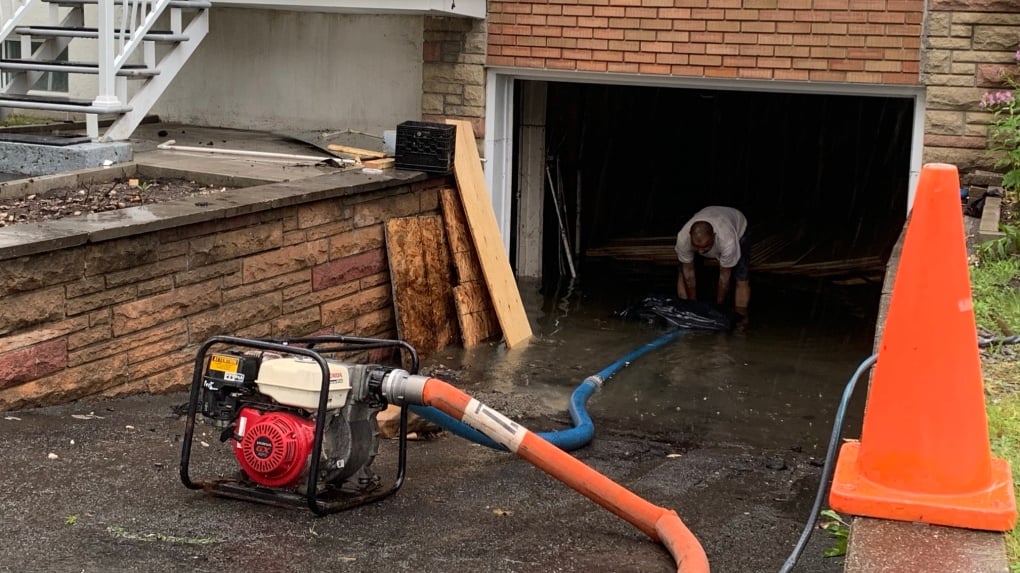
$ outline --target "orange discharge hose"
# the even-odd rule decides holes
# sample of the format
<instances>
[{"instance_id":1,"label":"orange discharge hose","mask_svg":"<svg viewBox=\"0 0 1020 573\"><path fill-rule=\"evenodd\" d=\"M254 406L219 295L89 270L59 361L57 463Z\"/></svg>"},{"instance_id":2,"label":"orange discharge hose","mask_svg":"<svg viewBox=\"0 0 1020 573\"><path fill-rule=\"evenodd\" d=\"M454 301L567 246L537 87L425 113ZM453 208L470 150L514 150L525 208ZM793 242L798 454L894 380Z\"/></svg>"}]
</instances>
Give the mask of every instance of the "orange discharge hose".
<instances>
[{"instance_id":1,"label":"orange discharge hose","mask_svg":"<svg viewBox=\"0 0 1020 573\"><path fill-rule=\"evenodd\" d=\"M527 429L447 383L435 378L426 378L421 387L421 399L425 405L434 407L474 428L639 529L654 541L664 544L676 562L678 573L710 573L707 557L700 543L674 511L650 503ZM420 382L423 377L411 376Z\"/></svg>"}]
</instances>

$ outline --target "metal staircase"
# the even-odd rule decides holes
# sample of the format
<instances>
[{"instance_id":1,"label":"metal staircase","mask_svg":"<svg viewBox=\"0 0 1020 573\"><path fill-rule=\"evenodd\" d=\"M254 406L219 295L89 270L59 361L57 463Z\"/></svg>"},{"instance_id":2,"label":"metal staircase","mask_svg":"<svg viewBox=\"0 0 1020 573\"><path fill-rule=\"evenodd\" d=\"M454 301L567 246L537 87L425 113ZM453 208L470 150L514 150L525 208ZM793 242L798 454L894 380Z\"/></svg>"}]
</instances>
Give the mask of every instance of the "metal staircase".
<instances>
[{"instance_id":1,"label":"metal staircase","mask_svg":"<svg viewBox=\"0 0 1020 573\"><path fill-rule=\"evenodd\" d=\"M9 57L6 49L0 58L0 69L4 79L0 86L0 109L13 108L71 112L85 114L88 137L97 141L125 140L129 137L200 44L208 32L209 0L0 0L0 46L12 46L11 40L18 39L21 57ZM97 77L91 92L95 99L70 98L46 90L43 80L48 72L64 73L69 76L90 75ZM99 133L100 116L113 116L113 121L103 134ZM93 82L72 81L77 93L80 84L88 86ZM47 19L47 25L27 25L41 19ZM60 58L66 52L70 57Z\"/></svg>"}]
</instances>

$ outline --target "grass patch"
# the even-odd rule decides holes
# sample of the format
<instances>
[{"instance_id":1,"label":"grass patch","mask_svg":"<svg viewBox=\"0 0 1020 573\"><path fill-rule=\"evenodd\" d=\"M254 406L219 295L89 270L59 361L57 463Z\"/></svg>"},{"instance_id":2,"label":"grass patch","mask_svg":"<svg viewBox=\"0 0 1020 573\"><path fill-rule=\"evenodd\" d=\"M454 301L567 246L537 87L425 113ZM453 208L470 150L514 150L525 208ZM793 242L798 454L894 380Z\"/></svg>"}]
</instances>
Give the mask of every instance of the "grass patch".
<instances>
[{"instance_id":1,"label":"grass patch","mask_svg":"<svg viewBox=\"0 0 1020 573\"><path fill-rule=\"evenodd\" d=\"M988 331L1007 336L1020 333L1020 256L1009 256L1001 259L991 258L983 259L972 268L971 277L975 316L979 326Z\"/></svg>"},{"instance_id":2,"label":"grass patch","mask_svg":"<svg viewBox=\"0 0 1020 573\"><path fill-rule=\"evenodd\" d=\"M985 383L989 430L993 454L1010 462L1013 474L1015 495L1020 499L1020 434L1020 366L1014 360L986 361L983 367ZM1011 573L1020 573L1020 532L1015 528L1006 534L1007 554Z\"/></svg>"},{"instance_id":3,"label":"grass patch","mask_svg":"<svg viewBox=\"0 0 1020 573\"><path fill-rule=\"evenodd\" d=\"M29 115L13 114L8 116L2 121L0 121L0 126L6 127L49 124L55 121L51 118L47 118Z\"/></svg>"},{"instance_id":4,"label":"grass patch","mask_svg":"<svg viewBox=\"0 0 1020 573\"><path fill-rule=\"evenodd\" d=\"M1015 345L1011 349L1015 354L1001 354L994 349L982 354L982 370L985 388L990 441L993 454L1008 461L1012 469L1016 496L1020 500L1020 365L1017 361ZM1010 336L1020 333L1020 255L999 248L991 249L978 250L981 255L971 270L971 279L976 323L984 330L1000 336ZM1016 527L1005 536L1010 573L1020 573L1020 531ZM1011 242L1016 239L1011 235L1005 238Z\"/></svg>"}]
</instances>

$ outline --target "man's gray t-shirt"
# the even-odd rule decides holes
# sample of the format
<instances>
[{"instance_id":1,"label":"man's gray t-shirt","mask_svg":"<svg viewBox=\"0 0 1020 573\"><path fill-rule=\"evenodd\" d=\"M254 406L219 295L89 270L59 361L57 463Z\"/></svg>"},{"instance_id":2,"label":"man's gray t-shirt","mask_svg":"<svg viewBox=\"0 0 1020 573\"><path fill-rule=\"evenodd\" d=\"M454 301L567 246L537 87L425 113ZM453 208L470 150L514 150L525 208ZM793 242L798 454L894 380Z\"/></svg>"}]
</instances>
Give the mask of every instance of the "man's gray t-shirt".
<instances>
[{"instance_id":1,"label":"man's gray t-shirt","mask_svg":"<svg viewBox=\"0 0 1020 573\"><path fill-rule=\"evenodd\" d=\"M692 225L698 221L705 221L711 225L715 234L715 242L713 246L704 256L708 258L718 259L720 266L724 268L732 268L736 266L741 256L739 241L746 229L747 223L745 216L738 210L730 207L718 206L709 206L696 213L684 226L678 234L675 249L678 258L681 263L688 263L693 262L696 252L691 244L690 231Z\"/></svg>"}]
</instances>

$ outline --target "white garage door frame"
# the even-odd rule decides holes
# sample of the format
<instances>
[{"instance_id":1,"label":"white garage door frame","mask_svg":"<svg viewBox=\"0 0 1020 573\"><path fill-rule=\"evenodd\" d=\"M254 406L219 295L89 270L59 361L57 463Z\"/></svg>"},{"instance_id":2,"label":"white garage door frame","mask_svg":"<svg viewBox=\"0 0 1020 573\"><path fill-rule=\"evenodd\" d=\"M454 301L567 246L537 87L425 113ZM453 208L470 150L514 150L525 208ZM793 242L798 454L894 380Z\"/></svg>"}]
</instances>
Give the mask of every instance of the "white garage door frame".
<instances>
[{"instance_id":1,"label":"white garage door frame","mask_svg":"<svg viewBox=\"0 0 1020 573\"><path fill-rule=\"evenodd\" d=\"M913 100L914 112L911 134L911 147L907 195L907 212L912 207L918 179L922 165L925 106L925 88L920 86L899 86L714 79L615 74L491 67L487 70L485 134L484 145L486 178L505 249L509 254L512 215L514 128L514 89L516 80L568 82L596 84L683 88L824 95L838 95L905 98ZM533 264L528 266L522 276L536 276Z\"/></svg>"}]
</instances>

